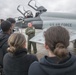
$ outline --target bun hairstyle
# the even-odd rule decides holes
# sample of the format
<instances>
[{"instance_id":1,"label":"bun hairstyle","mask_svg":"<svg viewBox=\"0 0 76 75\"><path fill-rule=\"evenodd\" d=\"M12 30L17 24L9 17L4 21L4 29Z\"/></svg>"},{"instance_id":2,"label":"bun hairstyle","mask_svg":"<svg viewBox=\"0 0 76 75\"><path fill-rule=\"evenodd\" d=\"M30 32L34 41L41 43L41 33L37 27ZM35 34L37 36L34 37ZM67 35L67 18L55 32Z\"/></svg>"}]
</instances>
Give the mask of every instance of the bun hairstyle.
<instances>
[{"instance_id":1,"label":"bun hairstyle","mask_svg":"<svg viewBox=\"0 0 76 75\"><path fill-rule=\"evenodd\" d=\"M68 52L67 48L69 44L69 38L70 40L69 33L64 27L58 26L54 26L52 27L51 27L45 31L44 35L45 39L45 44L48 45L49 49L58 57L61 59L61 58L65 58L67 56Z\"/></svg>"},{"instance_id":2,"label":"bun hairstyle","mask_svg":"<svg viewBox=\"0 0 76 75\"><path fill-rule=\"evenodd\" d=\"M60 58L66 58L68 54L68 51L63 44L59 43L57 43L55 49L54 50L54 54Z\"/></svg>"},{"instance_id":3,"label":"bun hairstyle","mask_svg":"<svg viewBox=\"0 0 76 75\"><path fill-rule=\"evenodd\" d=\"M15 33L11 34L11 35L8 40L8 44L9 46L7 50L8 52L15 53L18 49L23 48L26 42L25 36L23 34L19 33Z\"/></svg>"}]
</instances>

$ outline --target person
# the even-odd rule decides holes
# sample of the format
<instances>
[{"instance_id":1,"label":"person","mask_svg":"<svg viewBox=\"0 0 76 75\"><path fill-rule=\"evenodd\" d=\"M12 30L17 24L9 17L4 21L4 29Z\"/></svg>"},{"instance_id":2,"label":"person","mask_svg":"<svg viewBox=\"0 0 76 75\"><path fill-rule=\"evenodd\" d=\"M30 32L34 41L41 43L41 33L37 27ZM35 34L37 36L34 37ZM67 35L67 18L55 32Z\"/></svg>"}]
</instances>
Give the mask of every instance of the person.
<instances>
[{"instance_id":1,"label":"person","mask_svg":"<svg viewBox=\"0 0 76 75\"><path fill-rule=\"evenodd\" d=\"M28 10L26 16L25 14L26 18L33 18L33 14L32 11Z\"/></svg>"},{"instance_id":2,"label":"person","mask_svg":"<svg viewBox=\"0 0 76 75\"><path fill-rule=\"evenodd\" d=\"M1 24L4 20L5 19L0 19L0 32L2 32L1 25Z\"/></svg>"},{"instance_id":3,"label":"person","mask_svg":"<svg viewBox=\"0 0 76 75\"><path fill-rule=\"evenodd\" d=\"M39 60L35 57L37 56L27 54L26 44L26 40L24 35L20 33L14 33L9 37L8 42L9 46L7 50L8 50L8 53L5 54L3 61L3 74L6 75L28 75L28 70L31 63L35 61L37 61Z\"/></svg>"},{"instance_id":4,"label":"person","mask_svg":"<svg viewBox=\"0 0 76 75\"><path fill-rule=\"evenodd\" d=\"M10 22L8 21L3 21L1 24L2 33L0 33L0 48L2 45L3 52L4 50L3 55L8 51L6 50L8 46L7 41L12 31L12 26Z\"/></svg>"},{"instance_id":5,"label":"person","mask_svg":"<svg viewBox=\"0 0 76 75\"><path fill-rule=\"evenodd\" d=\"M76 40L74 40L73 45L74 48L73 53L74 54L76 55Z\"/></svg>"},{"instance_id":6,"label":"person","mask_svg":"<svg viewBox=\"0 0 76 75\"><path fill-rule=\"evenodd\" d=\"M6 20L10 22L11 22L12 26L12 30L14 31L11 32L14 32L15 24L16 22L14 18L7 18Z\"/></svg>"},{"instance_id":7,"label":"person","mask_svg":"<svg viewBox=\"0 0 76 75\"><path fill-rule=\"evenodd\" d=\"M2 72L3 64L3 59L4 55L8 52L7 51L8 46L7 41L11 33L12 29L12 27L11 23L7 21L3 21L1 24L2 33L1 31L0 36L0 72Z\"/></svg>"},{"instance_id":8,"label":"person","mask_svg":"<svg viewBox=\"0 0 76 75\"><path fill-rule=\"evenodd\" d=\"M25 32L26 34L27 35L28 35L28 51L31 55L31 44L33 46L34 54L38 53L37 52L36 43L34 42L29 41L29 40L35 36L35 29L32 24L33 23L28 23L28 27L27 27Z\"/></svg>"},{"instance_id":9,"label":"person","mask_svg":"<svg viewBox=\"0 0 76 75\"><path fill-rule=\"evenodd\" d=\"M64 27L58 26L55 26L51 27L44 32L45 43L45 47L48 52L48 55L43 57L40 61L41 62L36 62L32 63L29 69L29 71L28 75L76 75L76 56L72 55L67 49L67 48L69 44L69 40L70 38L69 33Z\"/></svg>"},{"instance_id":10,"label":"person","mask_svg":"<svg viewBox=\"0 0 76 75\"><path fill-rule=\"evenodd\" d=\"M4 20L5 19L0 19L0 26L1 24Z\"/></svg>"},{"instance_id":11,"label":"person","mask_svg":"<svg viewBox=\"0 0 76 75\"><path fill-rule=\"evenodd\" d=\"M35 17L38 17L40 14L39 10L37 13L36 11Z\"/></svg>"}]
</instances>

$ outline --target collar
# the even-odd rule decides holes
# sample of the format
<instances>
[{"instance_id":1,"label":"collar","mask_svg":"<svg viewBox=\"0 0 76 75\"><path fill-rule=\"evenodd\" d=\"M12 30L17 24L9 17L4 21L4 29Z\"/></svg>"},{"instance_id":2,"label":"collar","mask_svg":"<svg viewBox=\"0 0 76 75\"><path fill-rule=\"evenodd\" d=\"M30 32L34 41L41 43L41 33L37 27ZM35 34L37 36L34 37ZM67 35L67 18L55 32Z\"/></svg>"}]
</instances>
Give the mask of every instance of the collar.
<instances>
[{"instance_id":1,"label":"collar","mask_svg":"<svg viewBox=\"0 0 76 75\"><path fill-rule=\"evenodd\" d=\"M27 49L25 48L19 48L21 49L17 49L17 51L13 54L16 56L27 54Z\"/></svg>"}]
</instances>

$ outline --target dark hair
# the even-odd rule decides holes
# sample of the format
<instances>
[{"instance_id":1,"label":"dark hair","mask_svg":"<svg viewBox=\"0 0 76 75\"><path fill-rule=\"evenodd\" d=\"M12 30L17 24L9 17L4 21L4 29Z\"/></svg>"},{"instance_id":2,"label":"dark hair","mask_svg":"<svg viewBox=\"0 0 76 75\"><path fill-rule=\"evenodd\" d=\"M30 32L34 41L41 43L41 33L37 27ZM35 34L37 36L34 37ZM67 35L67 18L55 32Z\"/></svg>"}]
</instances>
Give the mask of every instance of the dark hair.
<instances>
[{"instance_id":1,"label":"dark hair","mask_svg":"<svg viewBox=\"0 0 76 75\"><path fill-rule=\"evenodd\" d=\"M1 24L1 28L3 32L5 32L9 31L10 27L12 26L10 22L8 21L3 21Z\"/></svg>"},{"instance_id":2,"label":"dark hair","mask_svg":"<svg viewBox=\"0 0 76 75\"><path fill-rule=\"evenodd\" d=\"M68 50L65 49L67 48L69 44L69 40L70 38L69 33L64 27L58 26L53 26L55 27L51 27L45 31L44 35L45 37L45 42L47 46L48 44L48 46L53 53L60 58L65 58L67 56Z\"/></svg>"},{"instance_id":3,"label":"dark hair","mask_svg":"<svg viewBox=\"0 0 76 75\"><path fill-rule=\"evenodd\" d=\"M1 24L4 20L4 19L0 19L1 20Z\"/></svg>"},{"instance_id":4,"label":"dark hair","mask_svg":"<svg viewBox=\"0 0 76 75\"><path fill-rule=\"evenodd\" d=\"M7 18L6 20L12 23L15 23L16 22L14 18Z\"/></svg>"}]
</instances>

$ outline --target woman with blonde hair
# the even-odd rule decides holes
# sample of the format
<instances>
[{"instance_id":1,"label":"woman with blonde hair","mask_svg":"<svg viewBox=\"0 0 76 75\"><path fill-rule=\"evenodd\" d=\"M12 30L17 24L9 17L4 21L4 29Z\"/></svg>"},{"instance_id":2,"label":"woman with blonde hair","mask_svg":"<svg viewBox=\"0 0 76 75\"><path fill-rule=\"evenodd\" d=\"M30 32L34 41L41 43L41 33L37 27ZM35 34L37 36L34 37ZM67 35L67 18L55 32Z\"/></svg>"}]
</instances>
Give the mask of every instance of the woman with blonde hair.
<instances>
[{"instance_id":1,"label":"woman with blonde hair","mask_svg":"<svg viewBox=\"0 0 76 75\"><path fill-rule=\"evenodd\" d=\"M36 56L32 55L28 55L27 53L26 44L26 40L24 35L20 33L14 33L9 37L8 42L8 44L9 46L7 50L9 52L5 54L3 61L3 71L4 75L28 75L28 71L29 67L32 62L37 61L37 60Z\"/></svg>"},{"instance_id":2,"label":"woman with blonde hair","mask_svg":"<svg viewBox=\"0 0 76 75\"><path fill-rule=\"evenodd\" d=\"M29 69L29 75L76 75L76 56L75 56L70 53L69 52L67 49L67 48L69 45L69 40L70 38L69 33L64 27L58 26L53 26L55 27L51 27L45 31L44 35L45 39L45 47L48 52L48 56L44 56L40 61L41 62L36 62L32 63ZM37 69L34 69L35 68Z\"/></svg>"}]
</instances>

